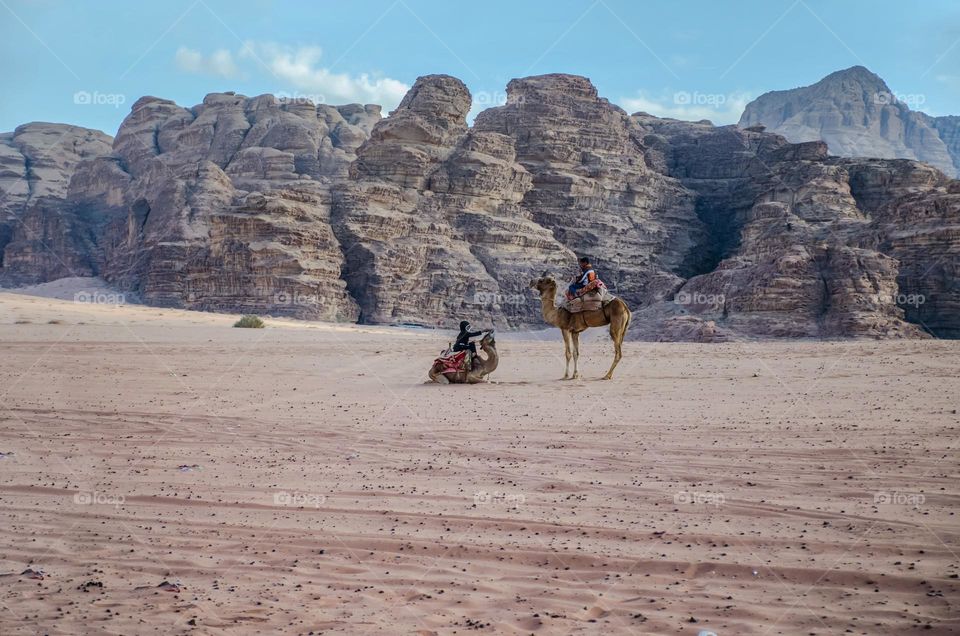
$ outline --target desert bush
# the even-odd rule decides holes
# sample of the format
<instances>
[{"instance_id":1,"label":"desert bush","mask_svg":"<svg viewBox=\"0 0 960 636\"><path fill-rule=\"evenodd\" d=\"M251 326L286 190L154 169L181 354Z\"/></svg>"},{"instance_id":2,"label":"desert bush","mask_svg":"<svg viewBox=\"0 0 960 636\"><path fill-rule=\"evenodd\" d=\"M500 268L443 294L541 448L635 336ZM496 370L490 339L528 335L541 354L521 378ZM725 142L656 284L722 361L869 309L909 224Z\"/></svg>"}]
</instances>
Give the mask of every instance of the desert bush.
<instances>
[{"instance_id":1,"label":"desert bush","mask_svg":"<svg viewBox=\"0 0 960 636\"><path fill-rule=\"evenodd\" d=\"M265 323L260 318L254 315L245 315L232 326L238 328L265 328Z\"/></svg>"}]
</instances>

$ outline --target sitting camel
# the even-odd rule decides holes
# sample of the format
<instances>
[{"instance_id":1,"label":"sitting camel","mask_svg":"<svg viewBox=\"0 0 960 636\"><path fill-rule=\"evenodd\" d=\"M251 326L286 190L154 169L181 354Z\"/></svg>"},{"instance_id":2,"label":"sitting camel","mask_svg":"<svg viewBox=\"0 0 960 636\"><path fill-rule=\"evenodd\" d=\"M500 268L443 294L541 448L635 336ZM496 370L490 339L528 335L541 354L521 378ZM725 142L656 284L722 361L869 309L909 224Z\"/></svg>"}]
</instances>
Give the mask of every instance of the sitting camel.
<instances>
[{"instance_id":1,"label":"sitting camel","mask_svg":"<svg viewBox=\"0 0 960 636\"><path fill-rule=\"evenodd\" d=\"M610 325L609 332L614 344L615 356L612 365L603 379L611 379L616 368L622 357L622 343L631 319L631 312L625 302L618 297L599 310L589 310L573 314L566 309L556 306L557 284L545 271L542 277L531 282L530 286L539 292L544 320L548 323L559 328L562 334L565 348L566 366L563 380L580 378L578 367L579 349L579 334L589 328ZM571 356L573 360L573 376L569 371Z\"/></svg>"},{"instance_id":2,"label":"sitting camel","mask_svg":"<svg viewBox=\"0 0 960 636\"><path fill-rule=\"evenodd\" d=\"M436 361L428 373L430 379L435 382L443 384L454 383L463 383L472 384L486 381L488 376L497 368L499 360L493 331L489 331L480 341L480 348L486 355L485 359L478 354L474 357L472 368L468 371L464 371L441 373L442 364Z\"/></svg>"}]
</instances>

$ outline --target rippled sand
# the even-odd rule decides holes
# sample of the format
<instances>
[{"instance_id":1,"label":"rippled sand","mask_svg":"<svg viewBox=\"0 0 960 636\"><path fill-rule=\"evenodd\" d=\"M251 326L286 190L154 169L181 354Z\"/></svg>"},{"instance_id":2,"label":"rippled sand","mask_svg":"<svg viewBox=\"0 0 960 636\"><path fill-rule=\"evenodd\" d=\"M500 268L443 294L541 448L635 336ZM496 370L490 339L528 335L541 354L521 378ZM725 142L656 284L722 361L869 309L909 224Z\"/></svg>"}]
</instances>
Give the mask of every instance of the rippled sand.
<instances>
[{"instance_id":1,"label":"rippled sand","mask_svg":"<svg viewBox=\"0 0 960 636\"><path fill-rule=\"evenodd\" d=\"M767 343L708 345L630 343L613 382L592 380L605 372L612 352L607 340L590 339L583 347L584 381L562 383L562 347L556 333L500 335L502 363L491 384L468 386L424 385L428 363L452 334L272 321L266 330L231 329L234 317L138 307L119 308L0 293L0 486L0 634L145 633L622 634L960 634L959 447L960 347L952 342ZM42 580L20 575L28 568L45 572Z\"/></svg>"}]
</instances>

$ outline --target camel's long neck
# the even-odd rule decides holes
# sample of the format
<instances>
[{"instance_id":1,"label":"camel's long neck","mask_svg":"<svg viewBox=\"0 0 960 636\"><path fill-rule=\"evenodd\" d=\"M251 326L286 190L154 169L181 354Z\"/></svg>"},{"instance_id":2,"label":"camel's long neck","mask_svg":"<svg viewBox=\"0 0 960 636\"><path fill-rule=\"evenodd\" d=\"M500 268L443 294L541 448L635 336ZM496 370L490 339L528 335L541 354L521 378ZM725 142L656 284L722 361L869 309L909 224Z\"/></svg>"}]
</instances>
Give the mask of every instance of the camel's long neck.
<instances>
[{"instance_id":1,"label":"camel's long neck","mask_svg":"<svg viewBox=\"0 0 960 636\"><path fill-rule=\"evenodd\" d=\"M487 357L483 364L483 371L484 375L491 373L497 368L499 360L498 354L496 348L488 345L482 345L482 349L487 356Z\"/></svg>"},{"instance_id":2,"label":"camel's long neck","mask_svg":"<svg viewBox=\"0 0 960 636\"><path fill-rule=\"evenodd\" d=\"M558 322L559 312L555 305L556 289L555 287L550 286L541 293L542 316L546 322L554 326L558 326Z\"/></svg>"}]
</instances>

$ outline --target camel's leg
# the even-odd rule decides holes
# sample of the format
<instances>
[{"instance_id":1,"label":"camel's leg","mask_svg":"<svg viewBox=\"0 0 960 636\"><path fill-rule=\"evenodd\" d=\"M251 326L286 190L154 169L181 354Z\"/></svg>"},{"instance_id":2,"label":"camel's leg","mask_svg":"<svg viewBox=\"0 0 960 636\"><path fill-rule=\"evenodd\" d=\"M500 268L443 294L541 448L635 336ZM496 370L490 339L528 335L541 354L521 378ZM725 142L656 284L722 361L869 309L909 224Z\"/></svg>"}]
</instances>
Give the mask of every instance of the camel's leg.
<instances>
[{"instance_id":1,"label":"camel's leg","mask_svg":"<svg viewBox=\"0 0 960 636\"><path fill-rule=\"evenodd\" d=\"M578 368L579 352L579 332L571 332L571 338L573 353L573 361L574 369L572 379L579 379L580 376Z\"/></svg>"},{"instance_id":2,"label":"camel's leg","mask_svg":"<svg viewBox=\"0 0 960 636\"><path fill-rule=\"evenodd\" d=\"M569 331L561 329L561 331L564 343L564 350L566 362L565 371L563 378L565 380L570 379L570 366L572 355L571 335Z\"/></svg>"},{"instance_id":3,"label":"camel's leg","mask_svg":"<svg viewBox=\"0 0 960 636\"><path fill-rule=\"evenodd\" d=\"M446 384L450 383L448 378L437 370L436 367L432 367L428 373L429 379L437 383Z\"/></svg>"},{"instance_id":4,"label":"camel's leg","mask_svg":"<svg viewBox=\"0 0 960 636\"><path fill-rule=\"evenodd\" d=\"M630 316L614 317L610 324L610 334L614 345L615 355L612 365L603 379L612 379L614 371L622 358L622 343L625 337L630 320Z\"/></svg>"}]
</instances>

